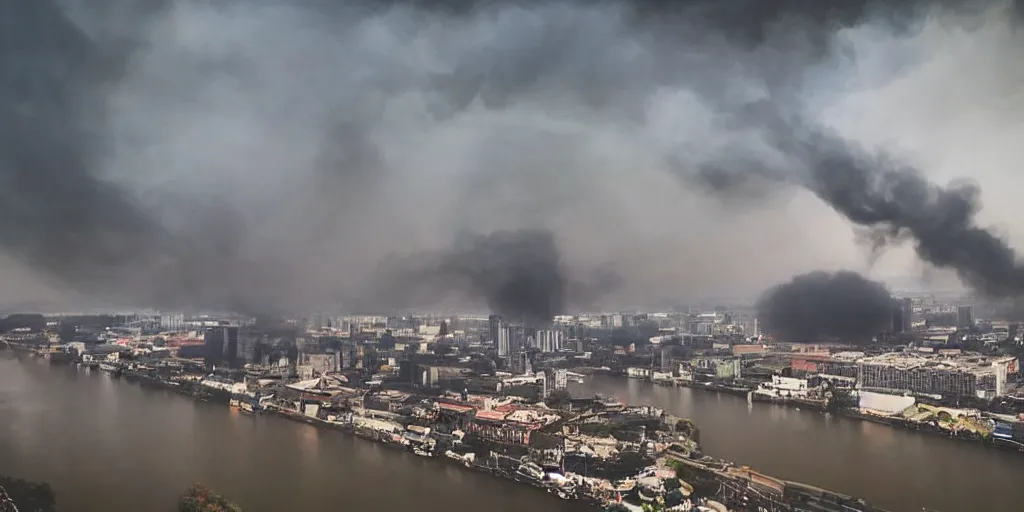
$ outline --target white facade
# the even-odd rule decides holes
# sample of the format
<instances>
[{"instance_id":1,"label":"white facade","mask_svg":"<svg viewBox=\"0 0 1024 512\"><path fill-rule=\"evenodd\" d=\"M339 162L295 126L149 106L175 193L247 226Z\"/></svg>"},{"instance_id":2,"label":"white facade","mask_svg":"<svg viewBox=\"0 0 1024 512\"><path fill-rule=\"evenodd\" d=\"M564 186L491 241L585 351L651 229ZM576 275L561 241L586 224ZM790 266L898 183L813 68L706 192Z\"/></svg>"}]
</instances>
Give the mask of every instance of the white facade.
<instances>
[{"instance_id":1,"label":"white facade","mask_svg":"<svg viewBox=\"0 0 1024 512\"><path fill-rule=\"evenodd\" d=\"M915 404L916 400L911 396L902 396L870 392L866 391L859 391L859 408L877 413L881 413L891 415L900 413Z\"/></svg>"},{"instance_id":2,"label":"white facade","mask_svg":"<svg viewBox=\"0 0 1024 512\"><path fill-rule=\"evenodd\" d=\"M632 367L627 369L627 376L631 378L650 378L652 374L652 370L648 368Z\"/></svg>"},{"instance_id":3,"label":"white facade","mask_svg":"<svg viewBox=\"0 0 1024 512\"><path fill-rule=\"evenodd\" d=\"M511 349L509 335L509 330L507 326L501 325L496 331L497 335L497 339L495 340L495 344L497 351L499 357L505 357L510 355Z\"/></svg>"},{"instance_id":4,"label":"white facade","mask_svg":"<svg viewBox=\"0 0 1024 512\"><path fill-rule=\"evenodd\" d=\"M535 341L537 348L546 353L561 351L563 344L563 335L561 331L555 330L539 330L536 334Z\"/></svg>"},{"instance_id":5,"label":"white facade","mask_svg":"<svg viewBox=\"0 0 1024 512\"><path fill-rule=\"evenodd\" d=\"M773 375L770 383L761 384L755 392L762 395L777 397L796 398L806 397L808 393L808 382L804 379L792 378Z\"/></svg>"}]
</instances>

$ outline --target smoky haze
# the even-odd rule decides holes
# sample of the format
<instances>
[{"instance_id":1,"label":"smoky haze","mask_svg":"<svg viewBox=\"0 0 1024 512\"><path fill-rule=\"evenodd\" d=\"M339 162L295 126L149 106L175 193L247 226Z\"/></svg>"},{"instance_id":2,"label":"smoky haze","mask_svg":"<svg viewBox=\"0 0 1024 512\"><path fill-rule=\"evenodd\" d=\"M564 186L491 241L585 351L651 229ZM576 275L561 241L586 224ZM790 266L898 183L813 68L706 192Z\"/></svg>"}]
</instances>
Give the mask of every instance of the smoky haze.
<instances>
[{"instance_id":1,"label":"smoky haze","mask_svg":"<svg viewBox=\"0 0 1024 512\"><path fill-rule=\"evenodd\" d=\"M486 303L490 310L507 318L537 323L549 322L552 317L565 311L568 285L562 267L561 257L551 232L542 230L497 231L486 235L462 235L450 250L418 254L386 260L379 270L375 285L378 289L385 288L387 282L393 289L393 295L386 300L389 307L404 306L412 308L420 304L429 304L431 296L442 296L453 289L465 291L466 298Z\"/></svg>"},{"instance_id":2,"label":"smoky haze","mask_svg":"<svg viewBox=\"0 0 1024 512\"><path fill-rule=\"evenodd\" d=\"M964 11L929 2L839 2L834 9L794 2L604 2L393 2L384 4L274 0L63 2L0 0L5 18L25 21L4 34L3 76L18 76L2 89L0 241L5 252L44 285L122 304L280 312L335 305L429 306L443 299L484 300L493 310L542 317L587 305L655 305L708 293L747 293L810 268L856 266L861 259L846 220L879 229L883 240L910 239L925 260L956 269L969 284L1000 294L999 277L1019 273L1009 246L974 221L978 198L969 189L931 186L927 157L953 146L971 154L973 144L927 141L904 153L863 125L871 120L853 114L903 111L888 90L908 80L936 91L969 66L975 81L945 93L975 110L1006 96L1020 65L1011 50L1021 43L1005 3L989 2ZM919 128L943 126L908 108L904 122ZM430 268L446 278L425 279L409 269L382 270L399 261L413 269ZM996 128L1015 125L992 112L978 113ZM938 78L920 71L938 62L952 70ZM744 207L718 200L743 190ZM779 193L764 196L767 182Z\"/></svg>"}]
</instances>

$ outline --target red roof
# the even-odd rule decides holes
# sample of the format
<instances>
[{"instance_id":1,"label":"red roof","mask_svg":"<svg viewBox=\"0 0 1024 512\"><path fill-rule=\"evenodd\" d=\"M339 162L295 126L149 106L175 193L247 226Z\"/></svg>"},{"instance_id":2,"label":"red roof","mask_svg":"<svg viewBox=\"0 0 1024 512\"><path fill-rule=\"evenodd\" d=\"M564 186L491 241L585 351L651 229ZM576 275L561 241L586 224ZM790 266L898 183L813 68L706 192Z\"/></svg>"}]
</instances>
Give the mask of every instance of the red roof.
<instances>
[{"instance_id":1,"label":"red roof","mask_svg":"<svg viewBox=\"0 0 1024 512\"><path fill-rule=\"evenodd\" d=\"M461 413L465 413L474 410L474 406L443 402L439 402L438 405L440 409Z\"/></svg>"},{"instance_id":2,"label":"red roof","mask_svg":"<svg viewBox=\"0 0 1024 512\"><path fill-rule=\"evenodd\" d=\"M475 415L476 419L480 419L494 421L504 421L507 414L503 412L497 411L490 411L478 410Z\"/></svg>"}]
</instances>

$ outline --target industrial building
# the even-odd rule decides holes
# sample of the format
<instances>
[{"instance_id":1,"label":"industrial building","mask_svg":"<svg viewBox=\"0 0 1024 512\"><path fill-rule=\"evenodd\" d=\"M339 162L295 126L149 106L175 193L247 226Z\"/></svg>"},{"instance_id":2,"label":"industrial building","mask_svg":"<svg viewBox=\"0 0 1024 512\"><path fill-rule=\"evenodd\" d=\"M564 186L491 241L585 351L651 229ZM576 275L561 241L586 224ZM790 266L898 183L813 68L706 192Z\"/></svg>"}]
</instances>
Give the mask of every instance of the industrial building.
<instances>
[{"instance_id":1,"label":"industrial building","mask_svg":"<svg viewBox=\"0 0 1024 512\"><path fill-rule=\"evenodd\" d=\"M876 356L858 360L858 381L862 389L908 392L940 396L944 398L963 398L970 397L988 399L1005 394L1007 389L1007 376L1018 371L1016 358L1011 357L959 356L955 357L929 356L893 353Z\"/></svg>"}]
</instances>

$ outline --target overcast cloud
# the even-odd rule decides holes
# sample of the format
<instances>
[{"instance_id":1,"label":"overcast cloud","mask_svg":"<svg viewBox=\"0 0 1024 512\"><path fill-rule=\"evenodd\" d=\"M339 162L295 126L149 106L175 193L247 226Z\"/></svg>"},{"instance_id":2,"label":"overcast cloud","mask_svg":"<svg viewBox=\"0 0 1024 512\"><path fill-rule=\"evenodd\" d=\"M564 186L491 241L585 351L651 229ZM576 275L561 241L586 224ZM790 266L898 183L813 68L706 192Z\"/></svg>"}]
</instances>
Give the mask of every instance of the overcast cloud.
<instances>
[{"instance_id":1,"label":"overcast cloud","mask_svg":"<svg viewBox=\"0 0 1024 512\"><path fill-rule=\"evenodd\" d=\"M1024 151L1022 39L1004 1L970 12L925 8L893 25L892 8L875 1L847 26L741 14L724 20L683 13L651 18L649 5L497 2L464 11L397 3L372 8L339 1L330 9L311 7L317 2L168 0L148 10L129 0L105 4L115 12L103 12L88 2L64 1L64 7L112 69L71 96L101 113L80 126L91 142L72 156L81 164L61 171L86 176L81 207L106 210L75 225L45 221L33 209L4 209L4 275L17 275L19 285L4 288L1 300L15 304L28 294L79 302L82 296L115 304L290 311L318 308L426 307L484 299L471 287L416 280L404 298L380 283L380 261L402 256L447 253L460 236L510 230L549 230L556 243L566 287L617 276L585 294L589 307L660 307L703 297L752 297L767 287L806 271L849 269L884 278L921 275L924 267L909 247L889 248L871 256L851 224L807 190L752 180L719 194L700 179L704 166L739 158L773 162L785 157L765 144L764 125L736 125L736 113L766 97L781 111L828 128L856 146L885 151L940 183L967 177L982 185L984 206L978 218L1017 245L1024 233L1015 213ZM38 208L61 197L50 189L14 180L6 194L39 195ZM63 240L67 229L81 229L87 240ZM47 123L72 114L42 112ZM32 98L9 101L38 110ZM110 187L116 199L92 193ZM956 281L940 275L932 286ZM39 257L57 247L60 257Z\"/></svg>"}]
</instances>

